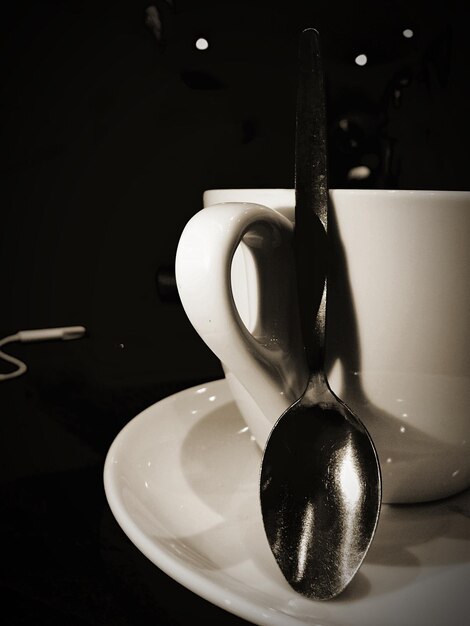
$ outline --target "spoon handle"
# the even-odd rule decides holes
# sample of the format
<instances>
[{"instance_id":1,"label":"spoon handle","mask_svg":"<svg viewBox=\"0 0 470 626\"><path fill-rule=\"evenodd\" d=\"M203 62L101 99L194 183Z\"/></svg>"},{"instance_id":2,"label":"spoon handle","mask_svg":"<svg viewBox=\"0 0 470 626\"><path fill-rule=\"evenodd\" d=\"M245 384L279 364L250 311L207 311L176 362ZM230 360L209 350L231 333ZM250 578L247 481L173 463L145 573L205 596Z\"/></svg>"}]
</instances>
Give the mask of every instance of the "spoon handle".
<instances>
[{"instance_id":1,"label":"spoon handle","mask_svg":"<svg viewBox=\"0 0 470 626\"><path fill-rule=\"evenodd\" d=\"M298 84L295 149L295 216L294 249L296 263L297 285L301 327L307 360L311 373L324 378L323 372L325 343L326 300L328 196L327 175L327 159L326 114L323 70L318 31L310 27L301 33L299 52L299 80Z\"/></svg>"}]
</instances>

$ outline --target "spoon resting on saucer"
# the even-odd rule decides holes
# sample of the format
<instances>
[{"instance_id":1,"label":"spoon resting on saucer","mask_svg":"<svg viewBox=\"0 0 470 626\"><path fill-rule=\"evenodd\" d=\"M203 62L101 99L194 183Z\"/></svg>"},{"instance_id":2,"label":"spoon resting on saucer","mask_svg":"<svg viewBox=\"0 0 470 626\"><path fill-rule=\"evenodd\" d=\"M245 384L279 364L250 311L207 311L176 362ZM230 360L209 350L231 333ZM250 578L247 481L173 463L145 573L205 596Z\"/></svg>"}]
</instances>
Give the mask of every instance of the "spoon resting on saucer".
<instances>
[{"instance_id":1,"label":"spoon resting on saucer","mask_svg":"<svg viewBox=\"0 0 470 626\"><path fill-rule=\"evenodd\" d=\"M343 591L357 572L371 544L378 521L381 503L381 475L376 450L367 431L359 419L330 389L324 370L327 283L326 279L328 202L325 105L322 67L318 32L312 28L302 31L300 43L300 74L298 92L296 136L296 195L294 245L300 318L310 375L304 394L281 415L270 433L263 456L260 480L260 497L264 527L271 550L284 576L293 589L303 595L316 600L331 599ZM322 298L315 297L315 280Z\"/></svg>"}]
</instances>

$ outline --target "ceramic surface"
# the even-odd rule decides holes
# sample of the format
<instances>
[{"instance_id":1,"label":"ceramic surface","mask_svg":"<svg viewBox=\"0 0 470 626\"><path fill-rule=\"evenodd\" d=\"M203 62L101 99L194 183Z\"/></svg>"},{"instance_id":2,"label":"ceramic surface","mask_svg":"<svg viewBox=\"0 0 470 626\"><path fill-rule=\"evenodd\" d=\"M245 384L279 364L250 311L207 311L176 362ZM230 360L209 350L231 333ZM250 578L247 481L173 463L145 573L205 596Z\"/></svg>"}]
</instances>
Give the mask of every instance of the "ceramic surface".
<instances>
[{"instance_id":1,"label":"ceramic surface","mask_svg":"<svg viewBox=\"0 0 470 626\"><path fill-rule=\"evenodd\" d=\"M417 505L384 505L373 544L360 571L343 595L329 602L314 602L296 594L285 582L270 551L263 531L258 495L258 483L261 454L235 403L226 380L221 380L194 387L169 397L145 410L130 422L115 439L107 455L104 471L104 483L109 504L118 522L131 541L157 566L180 583L211 602L255 624L266 626L402 626L464 626L470 610L470 491L440 502Z\"/></svg>"}]
</instances>

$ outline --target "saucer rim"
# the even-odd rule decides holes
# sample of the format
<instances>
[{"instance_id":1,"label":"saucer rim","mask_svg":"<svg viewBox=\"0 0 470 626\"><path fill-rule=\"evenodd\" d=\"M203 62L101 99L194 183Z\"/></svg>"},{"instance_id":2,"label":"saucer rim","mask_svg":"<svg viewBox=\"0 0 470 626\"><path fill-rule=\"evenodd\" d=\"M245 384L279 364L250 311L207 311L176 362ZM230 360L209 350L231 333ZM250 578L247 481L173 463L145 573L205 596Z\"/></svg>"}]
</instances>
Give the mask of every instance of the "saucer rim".
<instances>
[{"instance_id":1,"label":"saucer rim","mask_svg":"<svg viewBox=\"0 0 470 626\"><path fill-rule=\"evenodd\" d=\"M130 541L157 567L170 577L197 595L214 605L247 621L260 626L305 626L307 623L287 614L279 612L271 614L268 622L263 615L264 610L259 603L250 601L233 591L225 589L223 599L220 592L221 586L195 570L190 570L170 556L155 543L149 540L128 512L119 494L118 481L114 468L113 458L117 450L132 430L141 425L142 421L149 417L157 409L164 410L165 405L170 405L178 395L193 393L201 387L216 387L218 392L223 391L227 396L228 402L233 402L226 379L221 378L192 386L170 395L152 404L140 412L127 423L116 436L109 449L104 462L103 479L105 494L114 517ZM338 623L329 626L344 626ZM316 626L321 626L321 622L317 622Z\"/></svg>"},{"instance_id":2,"label":"saucer rim","mask_svg":"<svg viewBox=\"0 0 470 626\"><path fill-rule=\"evenodd\" d=\"M158 420L158 416L174 403L178 396L193 395L204 386L217 397L221 407L235 402L225 377L189 387L172 394L150 405L131 419L118 433L110 446L104 462L103 475L104 487L107 500L114 517L128 538L149 561L174 580L212 604L249 622L261 626L326 626L324 617L313 615L309 618L305 615L294 616L279 609L271 607L261 599L255 600L246 599L238 590L223 586L221 580L213 580L204 573L189 567L184 561L180 561L149 538L127 510L121 495L118 473L113 459L116 453L126 441L133 430L142 428L142 422L148 419ZM347 626L343 616L338 616L339 620L330 614L327 621L328 626ZM205 415L199 414L194 420L194 424L198 423ZM230 574L221 572L221 575L230 576ZM292 590L292 597L298 597Z\"/></svg>"}]
</instances>

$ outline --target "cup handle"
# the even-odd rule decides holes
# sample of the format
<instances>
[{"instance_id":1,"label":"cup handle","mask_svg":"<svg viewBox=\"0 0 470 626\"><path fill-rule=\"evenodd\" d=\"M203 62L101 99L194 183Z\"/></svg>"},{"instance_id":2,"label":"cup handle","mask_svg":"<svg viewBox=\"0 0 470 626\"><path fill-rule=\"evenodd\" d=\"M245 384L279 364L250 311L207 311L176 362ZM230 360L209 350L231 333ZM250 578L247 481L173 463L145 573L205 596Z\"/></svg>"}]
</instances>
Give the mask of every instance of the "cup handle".
<instances>
[{"instance_id":1,"label":"cup handle","mask_svg":"<svg viewBox=\"0 0 470 626\"><path fill-rule=\"evenodd\" d=\"M248 391L265 415L272 418L278 417L288 405L300 396L307 381L307 369L299 332L293 256L291 244L293 229L292 223L280 213L258 204L244 203L222 203L207 207L198 212L186 225L179 240L176 256L176 282L183 307L194 328L213 352ZM256 272L256 289L257 313L249 331L243 321L235 303L231 278L232 261L240 243L252 258Z\"/></svg>"}]
</instances>

